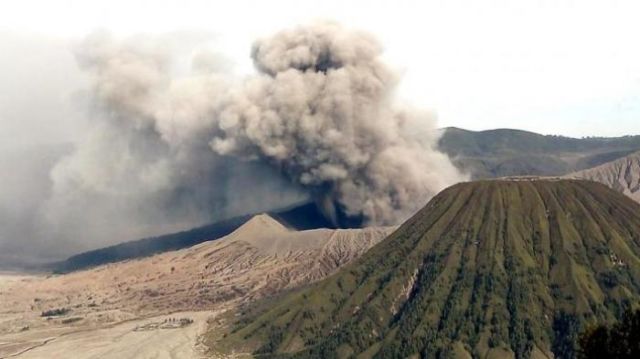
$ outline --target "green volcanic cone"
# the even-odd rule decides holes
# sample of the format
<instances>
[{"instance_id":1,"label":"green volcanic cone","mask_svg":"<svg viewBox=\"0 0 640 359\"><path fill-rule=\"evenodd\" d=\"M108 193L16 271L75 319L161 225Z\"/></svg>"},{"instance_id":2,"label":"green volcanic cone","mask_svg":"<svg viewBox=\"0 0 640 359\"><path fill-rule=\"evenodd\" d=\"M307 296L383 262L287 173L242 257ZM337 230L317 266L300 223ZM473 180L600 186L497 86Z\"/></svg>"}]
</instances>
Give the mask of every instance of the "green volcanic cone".
<instances>
[{"instance_id":1,"label":"green volcanic cone","mask_svg":"<svg viewBox=\"0 0 640 359\"><path fill-rule=\"evenodd\" d=\"M497 180L457 184L440 193L389 237L335 275L304 290L286 295L270 305L267 310L246 314L222 340L213 345L214 350L252 352L255 356L398 358L440 357L517 358L571 357L573 340L578 330L588 324L615 319L627 305L636 305L640 297L640 205L596 182L565 180Z\"/></svg>"}]
</instances>

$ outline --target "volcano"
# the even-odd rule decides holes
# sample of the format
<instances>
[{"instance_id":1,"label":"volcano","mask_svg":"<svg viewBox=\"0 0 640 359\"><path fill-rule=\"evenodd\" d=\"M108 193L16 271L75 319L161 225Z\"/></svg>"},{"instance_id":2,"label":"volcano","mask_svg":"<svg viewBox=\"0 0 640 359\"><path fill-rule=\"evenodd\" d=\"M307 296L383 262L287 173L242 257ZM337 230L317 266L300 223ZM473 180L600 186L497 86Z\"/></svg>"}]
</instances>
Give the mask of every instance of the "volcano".
<instances>
[{"instance_id":1,"label":"volcano","mask_svg":"<svg viewBox=\"0 0 640 359\"><path fill-rule=\"evenodd\" d=\"M73 255L65 260L38 267L35 269L42 270L51 270L57 273L63 273L95 267L100 265L145 257L161 253L187 248L204 242L218 239L227 235L237 229L259 213L253 213L222 220L184 231L130 241ZM287 208L270 211L268 214L288 228L295 230L304 230L326 228L330 229L345 228L362 228L362 218L349 217L340 212L333 218L329 218L318 203L312 202L306 202Z\"/></svg>"},{"instance_id":2,"label":"volcano","mask_svg":"<svg viewBox=\"0 0 640 359\"><path fill-rule=\"evenodd\" d=\"M304 289L284 295L272 305L256 305L239 313L224 335L210 335L210 346L214 352L245 352L264 357L363 358L532 358L573 357L573 345L577 332L590 323L615 319L626 306L637 304L640 297L640 205L623 195L595 181L512 179L461 183L444 190L391 235L333 276ZM220 333L220 327L210 332Z\"/></svg>"}]
</instances>

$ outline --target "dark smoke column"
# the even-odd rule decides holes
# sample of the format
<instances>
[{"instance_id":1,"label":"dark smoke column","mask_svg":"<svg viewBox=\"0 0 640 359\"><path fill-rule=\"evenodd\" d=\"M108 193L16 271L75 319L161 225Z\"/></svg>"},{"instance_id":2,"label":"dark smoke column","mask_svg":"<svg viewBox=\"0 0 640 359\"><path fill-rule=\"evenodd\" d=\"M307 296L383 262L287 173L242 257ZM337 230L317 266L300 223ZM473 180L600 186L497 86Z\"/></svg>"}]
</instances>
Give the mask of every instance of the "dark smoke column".
<instances>
[{"instance_id":1,"label":"dark smoke column","mask_svg":"<svg viewBox=\"0 0 640 359\"><path fill-rule=\"evenodd\" d=\"M333 204L339 210L334 219L341 214L354 218L363 217L368 224L396 224L410 215L441 189L463 179L446 156L434 149L437 137L434 119L396 106L392 95L397 82L395 74L380 61L381 47L369 34L347 29L336 24L325 23L284 31L254 43L252 54L258 75L248 79L241 87L234 89L221 107L217 121L217 130L209 145L219 154L266 161L282 171L294 181L310 189L324 205L325 211L331 215ZM420 138L412 137L419 132Z\"/></svg>"}]
</instances>

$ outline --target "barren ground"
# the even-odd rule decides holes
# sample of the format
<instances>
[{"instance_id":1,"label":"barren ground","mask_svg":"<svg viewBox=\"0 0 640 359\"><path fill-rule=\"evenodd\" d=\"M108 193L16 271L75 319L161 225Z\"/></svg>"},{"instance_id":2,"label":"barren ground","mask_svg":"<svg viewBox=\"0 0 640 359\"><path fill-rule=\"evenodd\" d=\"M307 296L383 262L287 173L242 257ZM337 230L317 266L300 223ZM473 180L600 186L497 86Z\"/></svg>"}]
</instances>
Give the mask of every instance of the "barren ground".
<instances>
[{"instance_id":1,"label":"barren ground","mask_svg":"<svg viewBox=\"0 0 640 359\"><path fill-rule=\"evenodd\" d=\"M60 358L71 357L80 359L99 358L194 358L203 357L204 348L199 344L198 337L207 326L207 319L215 317L219 312L184 312L144 319L136 319L99 327L88 326L71 329L67 328L35 330L29 333L19 333L2 337L4 343L19 343L16 345L8 346L0 353L1 357L14 358ZM156 328L145 330L135 330L145 325L163 322L169 318L191 318L195 322L184 327L178 328Z\"/></svg>"},{"instance_id":2,"label":"barren ground","mask_svg":"<svg viewBox=\"0 0 640 359\"><path fill-rule=\"evenodd\" d=\"M69 357L78 358L190 358L199 356L198 334L205 328L208 319L235 305L275 294L282 290L322 279L360 255L391 232L394 228L372 228L360 230L316 230L297 232L290 231L266 215L259 215L227 237L181 250L132 261L111 264L64 275L29 275L9 273L0 274L0 357L35 358ZM142 330L133 330L148 323L159 323L168 318L191 318L195 322L182 328Z\"/></svg>"}]
</instances>

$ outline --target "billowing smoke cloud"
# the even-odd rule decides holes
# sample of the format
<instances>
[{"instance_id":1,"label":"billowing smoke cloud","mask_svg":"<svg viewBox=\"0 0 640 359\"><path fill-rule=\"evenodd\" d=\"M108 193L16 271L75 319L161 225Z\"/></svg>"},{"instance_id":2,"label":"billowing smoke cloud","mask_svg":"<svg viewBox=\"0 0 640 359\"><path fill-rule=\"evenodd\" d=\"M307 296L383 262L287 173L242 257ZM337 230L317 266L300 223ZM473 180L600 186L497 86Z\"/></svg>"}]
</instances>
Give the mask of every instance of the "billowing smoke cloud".
<instances>
[{"instance_id":1,"label":"billowing smoke cloud","mask_svg":"<svg viewBox=\"0 0 640 359\"><path fill-rule=\"evenodd\" d=\"M51 173L52 191L39 212L50 239L45 247L70 252L206 222L214 219L280 207L309 198L324 204L327 215L335 217L335 211L364 219L367 224L394 224L406 218L442 188L463 179L446 156L436 150L437 133L433 116L398 105L393 98L398 78L381 60L382 48L370 35L333 24L322 23L284 31L256 42L251 52L257 73L241 78L231 75L223 58L199 45L207 39L199 35L139 36L119 41L104 33L93 34L78 47L76 54L79 65L89 75L91 84L90 99L91 129L71 154L57 163Z\"/></svg>"},{"instance_id":2,"label":"billowing smoke cloud","mask_svg":"<svg viewBox=\"0 0 640 359\"><path fill-rule=\"evenodd\" d=\"M76 145L74 153L61 159L51 171L52 193L41 209L43 226L49 229L48 239L41 243L46 252L60 256L121 241L179 230L237 215L282 207L307 199L308 193L265 163L239 160L215 154L209 145L213 123L212 111L230 86L225 75L215 72L228 68L220 56L201 51L193 55L193 70L182 64L183 58L176 55L199 44L202 38L193 39L193 34L176 34L156 37L140 36L118 41L106 33L95 33L77 47L76 54L79 65L89 76L90 85L89 100L90 129Z\"/></svg>"},{"instance_id":3,"label":"billowing smoke cloud","mask_svg":"<svg viewBox=\"0 0 640 359\"><path fill-rule=\"evenodd\" d=\"M252 56L259 74L231 93L220 108L211 146L218 154L264 159L283 171L294 181L332 198L350 216L363 216L371 224L393 224L405 219L437 191L462 178L446 156L433 149L436 139L434 119L399 107L393 101L393 91L397 81L395 74L380 61L381 47L372 37L365 33L348 30L334 24L321 24L282 32L254 43ZM423 128L421 140L407 130L417 125Z\"/></svg>"}]
</instances>

